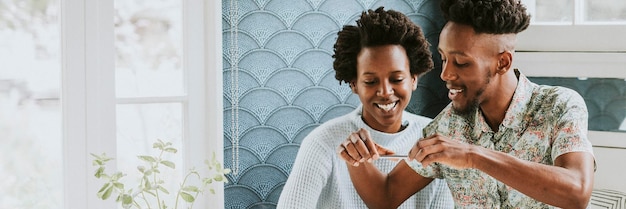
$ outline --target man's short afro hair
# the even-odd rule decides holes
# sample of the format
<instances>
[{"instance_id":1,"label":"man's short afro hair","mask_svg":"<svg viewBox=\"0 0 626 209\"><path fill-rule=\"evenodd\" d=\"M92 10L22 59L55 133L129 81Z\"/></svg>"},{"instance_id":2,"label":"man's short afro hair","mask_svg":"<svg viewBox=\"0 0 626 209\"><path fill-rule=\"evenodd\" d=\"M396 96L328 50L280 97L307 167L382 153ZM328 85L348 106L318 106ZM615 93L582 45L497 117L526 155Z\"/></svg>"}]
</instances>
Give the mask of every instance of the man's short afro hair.
<instances>
[{"instance_id":1,"label":"man's short afro hair","mask_svg":"<svg viewBox=\"0 0 626 209\"><path fill-rule=\"evenodd\" d=\"M472 26L476 33L499 34L516 34L524 30L529 26L530 18L526 11L526 7L517 0L443 0L441 3L441 8L446 19L453 22L462 24Z\"/></svg>"}]
</instances>

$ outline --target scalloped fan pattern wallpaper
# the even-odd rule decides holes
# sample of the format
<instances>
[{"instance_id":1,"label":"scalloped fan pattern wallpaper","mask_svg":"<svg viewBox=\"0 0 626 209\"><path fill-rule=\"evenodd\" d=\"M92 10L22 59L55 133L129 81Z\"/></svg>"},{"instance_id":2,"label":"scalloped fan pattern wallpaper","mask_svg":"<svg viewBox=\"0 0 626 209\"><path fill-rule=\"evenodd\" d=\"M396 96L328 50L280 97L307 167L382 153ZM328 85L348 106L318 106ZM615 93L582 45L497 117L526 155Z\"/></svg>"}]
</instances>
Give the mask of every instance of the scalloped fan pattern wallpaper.
<instances>
[{"instance_id":1,"label":"scalloped fan pattern wallpaper","mask_svg":"<svg viewBox=\"0 0 626 209\"><path fill-rule=\"evenodd\" d=\"M335 79L332 64L333 45L338 31L346 24L354 25L355 21L363 10L376 8L382 6L403 12L421 27L431 44L436 64L441 63L436 50L440 30L445 22L439 11L439 2L434 0L243 0L236 1L236 9L230 0L222 3L223 16L224 110L224 165L239 172L227 175L230 182L225 185L225 208L274 208L289 174L301 141L311 130L327 120L347 113L360 104L358 96L353 94L347 85L342 85ZM434 71L420 78L418 90L414 94L412 103L408 107L409 111L432 117L448 103L445 86L439 78L439 71ZM239 149L232 148L238 145Z\"/></svg>"}]
</instances>

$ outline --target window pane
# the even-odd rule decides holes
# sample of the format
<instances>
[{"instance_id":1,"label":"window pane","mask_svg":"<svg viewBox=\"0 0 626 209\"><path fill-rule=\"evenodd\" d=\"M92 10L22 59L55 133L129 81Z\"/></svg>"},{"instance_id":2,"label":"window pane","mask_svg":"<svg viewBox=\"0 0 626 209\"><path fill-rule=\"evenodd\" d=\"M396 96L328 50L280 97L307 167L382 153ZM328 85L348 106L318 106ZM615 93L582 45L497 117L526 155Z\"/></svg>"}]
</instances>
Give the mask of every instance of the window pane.
<instances>
[{"instance_id":1,"label":"window pane","mask_svg":"<svg viewBox=\"0 0 626 209\"><path fill-rule=\"evenodd\" d=\"M0 202L0 208L63 208L63 168L61 108L59 99L61 71L60 64L60 45L59 4L58 0L0 0L0 62L2 66L0 70Z\"/></svg>"},{"instance_id":2,"label":"window pane","mask_svg":"<svg viewBox=\"0 0 626 209\"><path fill-rule=\"evenodd\" d=\"M118 97L176 96L182 95L184 91L183 85L182 38L182 4L180 0L115 0L115 21L116 73L116 93Z\"/></svg>"},{"instance_id":3,"label":"window pane","mask_svg":"<svg viewBox=\"0 0 626 209\"><path fill-rule=\"evenodd\" d=\"M531 19L532 23L539 24L572 24L574 20L574 0L521 0L526 5L528 10L532 14Z\"/></svg>"},{"instance_id":4,"label":"window pane","mask_svg":"<svg viewBox=\"0 0 626 209\"><path fill-rule=\"evenodd\" d=\"M585 21L594 22L619 22L623 23L626 22L626 1L622 0L585 0Z\"/></svg>"},{"instance_id":5,"label":"window pane","mask_svg":"<svg viewBox=\"0 0 626 209\"><path fill-rule=\"evenodd\" d=\"M117 158L118 171L128 174L120 181L126 184L125 189L133 188L133 191L138 191L139 180L142 176L137 167L141 165L147 168L151 167L137 158L138 155L142 155L159 156L159 151L153 148L153 143L159 139L165 142L171 142L173 147L179 150L176 154L167 153L163 153L163 159L175 163L177 170L161 165L159 169L160 171L159 178L165 180L166 184L162 185L169 191L170 194L160 194L162 200L165 200L169 208L173 208L175 196L178 187L182 181L183 169L182 161L183 157L182 144L182 135L183 131L182 116L182 105L179 103L168 103L164 104L131 104L117 105ZM154 203L157 202L148 194L148 202ZM146 204L142 201L138 201L141 205ZM153 203L150 208L156 208Z\"/></svg>"}]
</instances>

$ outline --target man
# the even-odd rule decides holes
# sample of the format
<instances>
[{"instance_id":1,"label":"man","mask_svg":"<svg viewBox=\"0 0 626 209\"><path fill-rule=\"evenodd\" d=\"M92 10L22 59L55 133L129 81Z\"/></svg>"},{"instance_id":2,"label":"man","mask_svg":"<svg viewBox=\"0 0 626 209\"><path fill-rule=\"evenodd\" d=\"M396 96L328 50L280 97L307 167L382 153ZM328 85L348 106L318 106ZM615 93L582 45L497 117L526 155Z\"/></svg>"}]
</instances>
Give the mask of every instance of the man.
<instances>
[{"instance_id":1,"label":"man","mask_svg":"<svg viewBox=\"0 0 626 209\"><path fill-rule=\"evenodd\" d=\"M467 208L550 208L554 206L562 208L586 208L589 201L593 184L594 160L591 145L587 138L587 110L583 99L575 91L561 87L541 86L531 82L519 71L510 67L513 61L516 34L526 29L530 19L524 6L515 0L443 0L441 7L448 22L444 27L440 36L439 50L443 61L442 79L446 81L451 102L424 130L424 137L412 147L407 160L400 162L387 176L364 161L374 160L388 152L385 148L376 148L375 139L360 132L360 140L345 140L352 142L340 145L339 153L348 165L351 179L358 193L370 208L393 208L436 178L446 179L455 200L456 207Z\"/></svg>"}]
</instances>

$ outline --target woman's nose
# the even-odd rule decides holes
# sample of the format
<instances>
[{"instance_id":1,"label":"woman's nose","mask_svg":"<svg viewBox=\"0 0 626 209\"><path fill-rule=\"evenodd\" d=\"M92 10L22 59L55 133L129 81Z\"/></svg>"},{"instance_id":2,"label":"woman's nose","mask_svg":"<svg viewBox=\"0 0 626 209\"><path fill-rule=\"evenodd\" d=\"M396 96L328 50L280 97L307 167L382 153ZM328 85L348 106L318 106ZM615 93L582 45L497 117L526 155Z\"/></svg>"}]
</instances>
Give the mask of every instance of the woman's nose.
<instances>
[{"instance_id":1,"label":"woman's nose","mask_svg":"<svg viewBox=\"0 0 626 209\"><path fill-rule=\"evenodd\" d=\"M394 92L392 85L388 82L380 82L380 85L378 89L377 94L378 96L385 97L393 94Z\"/></svg>"}]
</instances>

